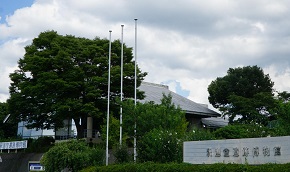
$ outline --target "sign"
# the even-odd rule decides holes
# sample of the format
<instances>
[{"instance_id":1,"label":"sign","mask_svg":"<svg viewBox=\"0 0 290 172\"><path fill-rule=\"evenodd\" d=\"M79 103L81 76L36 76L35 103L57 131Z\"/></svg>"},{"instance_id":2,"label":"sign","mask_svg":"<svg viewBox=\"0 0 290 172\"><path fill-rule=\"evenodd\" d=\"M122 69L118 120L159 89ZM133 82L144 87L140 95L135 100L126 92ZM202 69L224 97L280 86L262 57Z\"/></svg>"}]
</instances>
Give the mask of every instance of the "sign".
<instances>
[{"instance_id":1,"label":"sign","mask_svg":"<svg viewBox=\"0 0 290 172\"><path fill-rule=\"evenodd\" d=\"M29 170L27 171L45 171L44 167L40 164L40 161L29 161L28 164L28 168Z\"/></svg>"},{"instance_id":2,"label":"sign","mask_svg":"<svg viewBox=\"0 0 290 172\"><path fill-rule=\"evenodd\" d=\"M200 141L196 141L184 142L183 151L183 161L187 163L196 164L204 164L223 163L254 164L277 163L290 163L290 136L286 136L284 137L273 137L259 138L237 139L220 140Z\"/></svg>"},{"instance_id":3,"label":"sign","mask_svg":"<svg viewBox=\"0 0 290 172\"><path fill-rule=\"evenodd\" d=\"M7 142L0 142L0 150L9 149L7 150L14 149L22 149L27 148L27 140L25 140L21 141Z\"/></svg>"}]
</instances>

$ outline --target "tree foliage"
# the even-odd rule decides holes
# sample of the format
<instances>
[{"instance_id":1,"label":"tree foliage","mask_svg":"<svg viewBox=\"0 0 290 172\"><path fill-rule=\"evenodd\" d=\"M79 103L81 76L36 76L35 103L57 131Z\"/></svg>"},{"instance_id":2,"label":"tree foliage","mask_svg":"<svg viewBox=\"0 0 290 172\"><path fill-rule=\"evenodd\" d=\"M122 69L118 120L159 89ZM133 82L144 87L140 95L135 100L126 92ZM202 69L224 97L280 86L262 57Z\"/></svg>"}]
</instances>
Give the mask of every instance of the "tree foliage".
<instances>
[{"instance_id":1,"label":"tree foliage","mask_svg":"<svg viewBox=\"0 0 290 172\"><path fill-rule=\"evenodd\" d=\"M284 91L280 93L278 93L276 101L278 102L273 110L273 111L277 117L277 119L270 122L269 128L270 127L276 129L276 135L290 135L290 128L289 124L290 118L290 93Z\"/></svg>"},{"instance_id":2,"label":"tree foliage","mask_svg":"<svg viewBox=\"0 0 290 172\"><path fill-rule=\"evenodd\" d=\"M229 125L222 128L220 128L213 132L217 139L233 139L250 138L254 138L265 137L271 135L273 133L271 129L262 125L256 124L236 124L234 125Z\"/></svg>"},{"instance_id":3,"label":"tree foliage","mask_svg":"<svg viewBox=\"0 0 290 172\"><path fill-rule=\"evenodd\" d=\"M108 137L109 148L114 148L115 146L119 146L120 142L120 121L111 114L110 116L109 127L109 139ZM104 123L105 124L101 125L101 133L103 133L101 137L102 137L102 140L106 140L107 138L106 134L107 132L107 127L106 120L107 120L105 117L104 122ZM125 143L128 137L126 132L122 132L122 142Z\"/></svg>"},{"instance_id":4,"label":"tree foliage","mask_svg":"<svg viewBox=\"0 0 290 172\"><path fill-rule=\"evenodd\" d=\"M105 153L102 149L96 148L90 148L84 141L70 140L72 141L58 143L47 152L44 154L41 160L41 165L42 163L45 167L45 171L50 172L61 171L65 169L67 169L71 171L79 171L84 168L86 167L96 165L94 166L102 165L104 164L105 154Z\"/></svg>"},{"instance_id":5,"label":"tree foliage","mask_svg":"<svg viewBox=\"0 0 290 172\"><path fill-rule=\"evenodd\" d=\"M133 161L133 157L130 153L126 144L122 144L122 145L119 144L115 146L113 150L113 154L116 159L115 162L116 163L118 164L131 162Z\"/></svg>"},{"instance_id":6,"label":"tree foliage","mask_svg":"<svg viewBox=\"0 0 290 172\"><path fill-rule=\"evenodd\" d=\"M193 141L210 140L215 140L215 136L214 135L209 129L203 128L194 128L192 129L191 129L187 132L186 132L185 136L184 141Z\"/></svg>"},{"instance_id":7,"label":"tree foliage","mask_svg":"<svg viewBox=\"0 0 290 172\"><path fill-rule=\"evenodd\" d=\"M227 71L227 75L223 77L219 77L215 80L208 86L209 97L209 101L214 107L219 109L224 115L228 115L231 123L233 122L235 117L240 116L242 117L237 122L247 124L252 123L267 124L267 118L270 114L270 109L275 106L275 101L273 97L273 86L274 84L271 80L268 74L264 74L263 70L259 67L255 66L247 66L245 67L231 68Z\"/></svg>"},{"instance_id":8,"label":"tree foliage","mask_svg":"<svg viewBox=\"0 0 290 172\"><path fill-rule=\"evenodd\" d=\"M181 108L175 106L172 102L172 97L169 93L169 95L163 95L163 98L161 100L161 104L156 104L153 102L138 103L135 105L133 100L127 100L122 103L123 111L123 131L132 137L135 136L137 137L137 143L138 161L142 162L146 161L165 162L169 162L176 161L181 162L182 158L182 139L187 129L188 122L186 122L185 116L185 112L181 110ZM136 136L134 130L134 128L136 122Z\"/></svg>"},{"instance_id":9,"label":"tree foliage","mask_svg":"<svg viewBox=\"0 0 290 172\"><path fill-rule=\"evenodd\" d=\"M4 120L9 113L8 110L8 104L4 102L0 103L0 139L7 139L12 137L16 137L17 129L17 125L16 121L15 121L10 118L4 122Z\"/></svg>"},{"instance_id":10,"label":"tree foliage","mask_svg":"<svg viewBox=\"0 0 290 172\"><path fill-rule=\"evenodd\" d=\"M174 131L180 133L184 133L187 128L188 122L186 122L185 113L181 108L175 106L172 102L172 97L169 93L169 95L163 95L163 97L160 104L156 104L153 102L137 103L135 107L133 100L125 101L122 105L124 113L123 112L124 126L124 130L128 133L129 137L134 135L134 126L136 121L137 131L137 137L143 136L151 130L156 129L168 130Z\"/></svg>"},{"instance_id":11,"label":"tree foliage","mask_svg":"<svg viewBox=\"0 0 290 172\"><path fill-rule=\"evenodd\" d=\"M50 148L54 146L55 143L55 139L53 137L49 136L44 136L42 137L38 137L37 139L33 138L28 138L28 142L27 146L28 145L27 149L25 149L25 152L38 153L36 152L42 153L47 152Z\"/></svg>"},{"instance_id":12,"label":"tree foliage","mask_svg":"<svg viewBox=\"0 0 290 172\"><path fill-rule=\"evenodd\" d=\"M108 79L108 60L109 40L105 39L96 38L92 40L91 39L81 38L70 35L63 36L54 31L47 31L40 34L37 38L33 39L33 43L25 48L25 56L19 60L18 65L19 69L10 75L12 82L10 88L9 110L13 117L19 120L28 121L33 128L54 129L62 127L64 119L72 118L75 122L78 131L78 135L82 133L82 125L79 120L88 116L94 117L99 122L103 120L105 110L106 112ZM111 72L111 91L110 95L112 108L116 110L115 101L116 97L120 96L120 62L121 44L119 40L112 41ZM129 98L134 96L134 66L132 49L124 45L124 85L123 94L124 98ZM137 69L138 82L136 86L140 85L146 74ZM142 98L143 93L138 91L137 97Z\"/></svg>"},{"instance_id":13,"label":"tree foliage","mask_svg":"<svg viewBox=\"0 0 290 172\"><path fill-rule=\"evenodd\" d=\"M149 161L162 163L171 162L177 162L181 163L182 161L182 157L183 149L182 151L183 141L183 135L180 134L175 131L171 131L159 129L153 129L145 134L140 140L138 143L138 161L143 162Z\"/></svg>"}]
</instances>

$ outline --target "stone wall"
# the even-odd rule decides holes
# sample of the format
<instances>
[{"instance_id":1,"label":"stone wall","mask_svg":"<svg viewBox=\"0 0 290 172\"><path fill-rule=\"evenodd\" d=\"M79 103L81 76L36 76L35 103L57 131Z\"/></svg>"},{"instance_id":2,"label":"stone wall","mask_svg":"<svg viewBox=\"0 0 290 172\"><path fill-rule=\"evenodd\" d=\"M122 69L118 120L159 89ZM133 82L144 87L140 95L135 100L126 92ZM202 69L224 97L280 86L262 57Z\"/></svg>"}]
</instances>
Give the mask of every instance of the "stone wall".
<instances>
[{"instance_id":1,"label":"stone wall","mask_svg":"<svg viewBox=\"0 0 290 172\"><path fill-rule=\"evenodd\" d=\"M223 163L254 164L277 163L290 163L290 136L286 136L284 137L273 137L259 138L237 139L220 140L200 141L196 141L184 142L183 153L183 161L187 163L196 164L204 164Z\"/></svg>"}]
</instances>

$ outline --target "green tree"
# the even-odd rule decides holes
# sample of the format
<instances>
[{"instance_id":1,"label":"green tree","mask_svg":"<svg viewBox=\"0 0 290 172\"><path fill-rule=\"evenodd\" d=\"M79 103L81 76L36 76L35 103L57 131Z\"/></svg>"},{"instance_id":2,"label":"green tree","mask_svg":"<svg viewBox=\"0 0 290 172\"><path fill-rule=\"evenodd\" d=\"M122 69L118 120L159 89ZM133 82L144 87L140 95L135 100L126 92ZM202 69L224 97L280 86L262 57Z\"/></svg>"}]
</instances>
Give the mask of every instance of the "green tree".
<instances>
[{"instance_id":1,"label":"green tree","mask_svg":"<svg viewBox=\"0 0 290 172\"><path fill-rule=\"evenodd\" d=\"M8 104L5 102L0 103L0 138L7 139L7 138L16 137L17 129L17 124L13 119L9 118L9 120L6 120L4 124L4 120L7 116L9 114L8 109Z\"/></svg>"},{"instance_id":2,"label":"green tree","mask_svg":"<svg viewBox=\"0 0 290 172\"><path fill-rule=\"evenodd\" d=\"M163 97L160 104L156 104L153 102L137 103L135 108L134 102L132 100L124 101L123 106L124 131L128 133L128 135L133 136L134 134L134 126L136 121L137 131L137 137L142 137L148 132L154 129L158 129L174 131L180 134L184 134L187 128L188 122L186 122L185 113L180 107L176 107L172 102L172 97L169 93L169 95L163 95Z\"/></svg>"},{"instance_id":3,"label":"green tree","mask_svg":"<svg viewBox=\"0 0 290 172\"><path fill-rule=\"evenodd\" d=\"M0 103L0 138L4 138L4 134L5 132L4 130L5 128L1 126L4 126L3 121L5 118L7 114L7 104L5 103Z\"/></svg>"},{"instance_id":4,"label":"green tree","mask_svg":"<svg viewBox=\"0 0 290 172\"><path fill-rule=\"evenodd\" d=\"M64 126L62 120L70 118L74 120L78 133L78 137L81 136L84 123L79 123L88 116L92 116L99 122L98 127L103 120L107 102L108 60L109 40L97 38L92 39L81 38L69 35L63 36L54 31L49 31L41 33L34 39L31 45L25 47L26 54L19 60L18 65L19 69L10 75L12 82L10 88L9 110L15 119L29 122L29 127L47 129L56 129ZM117 111L117 107L115 101L116 97L120 96L120 62L121 44L119 40L112 41L111 72L111 91L110 96L112 109ZM124 98L129 98L134 96L134 66L132 49L124 45L124 86L123 93ZM146 75L138 68L137 72L138 80L137 86L139 86ZM143 93L138 91L137 97L142 99Z\"/></svg>"},{"instance_id":5,"label":"green tree","mask_svg":"<svg viewBox=\"0 0 290 172\"><path fill-rule=\"evenodd\" d=\"M120 121L111 114L109 124L109 138L108 140L109 144L109 148L112 148L118 145L119 145L120 137ZM107 119L105 117L104 122L104 123L105 124L101 125L101 133L103 133L101 137L102 137L103 140L106 140L107 136L106 135L107 131L107 127L106 122ZM122 134L122 142L126 142L126 140L128 137L126 132L125 132L123 133Z\"/></svg>"},{"instance_id":6,"label":"green tree","mask_svg":"<svg viewBox=\"0 0 290 172\"><path fill-rule=\"evenodd\" d=\"M187 129L188 124L185 117L185 112L181 110L181 108L175 106L172 102L172 97L169 93L169 95L163 95L163 98L161 100L161 104L156 104L153 102L137 103L136 107L133 100L124 101L122 105L123 109L123 131L129 134L127 136L135 136L134 129L135 123L136 121L136 131L138 154L138 160L143 162L144 161L169 162L176 161L180 162L182 158L182 139ZM132 142L128 142L129 144Z\"/></svg>"},{"instance_id":7,"label":"green tree","mask_svg":"<svg viewBox=\"0 0 290 172\"><path fill-rule=\"evenodd\" d=\"M283 92L278 92L278 94L277 98L280 102L285 103L289 102L290 100L290 93L286 91L281 91Z\"/></svg>"},{"instance_id":8,"label":"green tree","mask_svg":"<svg viewBox=\"0 0 290 172\"><path fill-rule=\"evenodd\" d=\"M238 122L248 124L252 123L267 124L267 117L271 115L269 110L275 106L275 101L273 95L273 86L274 84L271 80L268 74L264 74L263 70L259 67L255 66L247 66L245 67L231 68L227 71L227 75L223 77L219 77L211 83L208 87L209 97L208 96L209 101L214 107L219 109L223 114L229 116L230 123L234 123L233 122L236 117L240 116Z\"/></svg>"},{"instance_id":9,"label":"green tree","mask_svg":"<svg viewBox=\"0 0 290 172\"><path fill-rule=\"evenodd\" d=\"M276 135L290 135L290 128L289 124L290 118L290 93L284 91L280 93L278 93L276 101L278 102L273 110L273 111L276 116L276 120L274 120L269 123L269 127L275 129L276 129Z\"/></svg>"}]
</instances>

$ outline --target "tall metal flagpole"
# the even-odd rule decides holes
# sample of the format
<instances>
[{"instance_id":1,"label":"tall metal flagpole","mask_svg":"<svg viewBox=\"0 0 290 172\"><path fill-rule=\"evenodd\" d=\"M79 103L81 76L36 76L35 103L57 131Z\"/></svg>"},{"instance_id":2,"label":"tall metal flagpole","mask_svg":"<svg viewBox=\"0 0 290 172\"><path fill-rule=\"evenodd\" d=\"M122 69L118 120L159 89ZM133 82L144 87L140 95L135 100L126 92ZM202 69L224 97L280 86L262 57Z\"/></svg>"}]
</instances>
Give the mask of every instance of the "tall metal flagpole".
<instances>
[{"instance_id":1,"label":"tall metal flagpole","mask_svg":"<svg viewBox=\"0 0 290 172\"><path fill-rule=\"evenodd\" d=\"M109 55L108 70L108 93L107 98L108 96L107 109L107 126L106 141L106 165L108 165L108 160L109 156L108 151L108 146L109 130L109 115L110 99L110 74L111 58L111 32L112 32L110 29L109 34Z\"/></svg>"},{"instance_id":2,"label":"tall metal flagpole","mask_svg":"<svg viewBox=\"0 0 290 172\"><path fill-rule=\"evenodd\" d=\"M122 104L123 98L123 31L124 25L121 25L121 86L120 95L121 93L120 100ZM122 144L122 105L121 103L120 110L120 147Z\"/></svg>"},{"instance_id":3,"label":"tall metal flagpole","mask_svg":"<svg viewBox=\"0 0 290 172\"><path fill-rule=\"evenodd\" d=\"M135 108L136 108L137 100L137 20L139 19L134 19L135 21L135 78L134 76L135 80L134 95L135 104ZM135 118L134 133L134 162L136 162L137 153L136 148L137 144L136 146L137 143L136 142L136 133L137 135L136 127L137 129L136 124L136 115L135 113Z\"/></svg>"}]
</instances>

